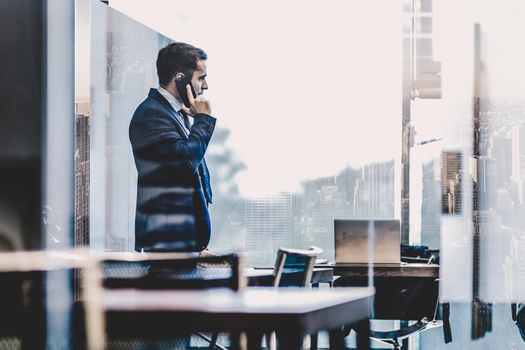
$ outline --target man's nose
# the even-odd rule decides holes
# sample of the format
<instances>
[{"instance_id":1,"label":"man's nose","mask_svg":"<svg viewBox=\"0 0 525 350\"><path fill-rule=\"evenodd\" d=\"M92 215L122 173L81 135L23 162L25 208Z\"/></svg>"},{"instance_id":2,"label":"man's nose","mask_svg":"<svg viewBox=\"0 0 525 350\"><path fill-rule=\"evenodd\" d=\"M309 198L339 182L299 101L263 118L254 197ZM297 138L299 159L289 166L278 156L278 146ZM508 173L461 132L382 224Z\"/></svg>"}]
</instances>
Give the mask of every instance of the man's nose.
<instances>
[{"instance_id":1,"label":"man's nose","mask_svg":"<svg viewBox=\"0 0 525 350\"><path fill-rule=\"evenodd\" d=\"M204 80L202 85L202 89L204 90L208 89L208 84L206 80Z\"/></svg>"}]
</instances>

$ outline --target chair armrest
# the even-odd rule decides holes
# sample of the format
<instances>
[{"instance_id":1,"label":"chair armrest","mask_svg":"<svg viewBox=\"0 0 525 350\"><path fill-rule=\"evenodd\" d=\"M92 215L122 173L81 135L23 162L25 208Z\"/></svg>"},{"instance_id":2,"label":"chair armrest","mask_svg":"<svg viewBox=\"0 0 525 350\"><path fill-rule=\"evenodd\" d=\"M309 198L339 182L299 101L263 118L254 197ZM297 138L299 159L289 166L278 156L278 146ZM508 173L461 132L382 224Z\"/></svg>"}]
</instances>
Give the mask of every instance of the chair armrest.
<instances>
[{"instance_id":1,"label":"chair armrest","mask_svg":"<svg viewBox=\"0 0 525 350\"><path fill-rule=\"evenodd\" d=\"M323 253L323 249L320 248L315 246L311 246L308 250L304 249L285 248L283 247L278 249L290 255L294 255L313 256L317 256Z\"/></svg>"}]
</instances>

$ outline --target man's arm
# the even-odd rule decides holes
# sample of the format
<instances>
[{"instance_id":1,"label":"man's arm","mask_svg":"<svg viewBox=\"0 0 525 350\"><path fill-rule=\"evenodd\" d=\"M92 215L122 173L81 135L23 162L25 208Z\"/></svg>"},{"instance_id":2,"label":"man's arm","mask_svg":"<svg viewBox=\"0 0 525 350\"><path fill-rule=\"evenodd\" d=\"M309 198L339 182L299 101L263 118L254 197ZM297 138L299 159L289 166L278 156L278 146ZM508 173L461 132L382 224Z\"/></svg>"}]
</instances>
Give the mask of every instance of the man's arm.
<instances>
[{"instance_id":1,"label":"man's arm","mask_svg":"<svg viewBox=\"0 0 525 350\"><path fill-rule=\"evenodd\" d=\"M204 114L198 114L194 116L194 123L191 129L188 139L182 136L173 125L173 121L170 116L164 114L155 116L148 116L143 123L132 125L130 129L130 137L135 153L141 158L145 160L180 162L179 166L188 169L192 174L196 171L203 158L215 127L216 119L210 115Z\"/></svg>"}]
</instances>

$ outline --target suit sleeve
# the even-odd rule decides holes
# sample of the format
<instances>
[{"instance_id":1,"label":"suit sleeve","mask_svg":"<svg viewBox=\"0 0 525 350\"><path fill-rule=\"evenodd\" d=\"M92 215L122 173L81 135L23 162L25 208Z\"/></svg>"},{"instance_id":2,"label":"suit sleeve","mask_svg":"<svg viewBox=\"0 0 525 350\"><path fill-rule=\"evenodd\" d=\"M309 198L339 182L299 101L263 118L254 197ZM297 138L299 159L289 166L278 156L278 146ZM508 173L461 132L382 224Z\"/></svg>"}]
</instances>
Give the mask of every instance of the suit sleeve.
<instances>
[{"instance_id":1,"label":"suit sleeve","mask_svg":"<svg viewBox=\"0 0 525 350\"><path fill-rule=\"evenodd\" d=\"M198 114L194 116L194 123L191 129L188 139L179 133L178 129L174 126L170 116L162 115L147 117L143 123L133 123L130 127L130 137L133 147L135 153L145 160L159 160L178 163L178 167L183 167L194 173L204 157L208 145L215 127L216 119L210 115L204 114Z\"/></svg>"}]
</instances>

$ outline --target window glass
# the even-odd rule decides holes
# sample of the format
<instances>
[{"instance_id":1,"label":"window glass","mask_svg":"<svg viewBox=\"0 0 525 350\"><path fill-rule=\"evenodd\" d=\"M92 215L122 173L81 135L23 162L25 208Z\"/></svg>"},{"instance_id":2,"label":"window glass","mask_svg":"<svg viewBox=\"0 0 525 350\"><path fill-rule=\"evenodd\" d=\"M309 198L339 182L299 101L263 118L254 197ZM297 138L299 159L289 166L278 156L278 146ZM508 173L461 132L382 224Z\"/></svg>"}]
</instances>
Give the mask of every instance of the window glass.
<instances>
[{"instance_id":1,"label":"window glass","mask_svg":"<svg viewBox=\"0 0 525 350\"><path fill-rule=\"evenodd\" d=\"M213 113L218 118L217 129L208 149L207 160L211 174L215 201L210 207L212 218L212 240L210 248L219 251L235 248L246 250L253 264L272 264L279 246L306 247L313 244L324 248L327 259L333 259L333 219L338 218L394 218L396 214L396 181L400 150L401 76L401 3L378 1L356 4L336 0L329 6L319 3L297 1L245 3L240 1L173 4L169 1L159 2L164 20L151 21L147 11L115 1L111 5L144 22L175 40L186 41L203 48L208 54L208 80L210 87L206 94L213 104Z\"/></svg>"}]
</instances>

